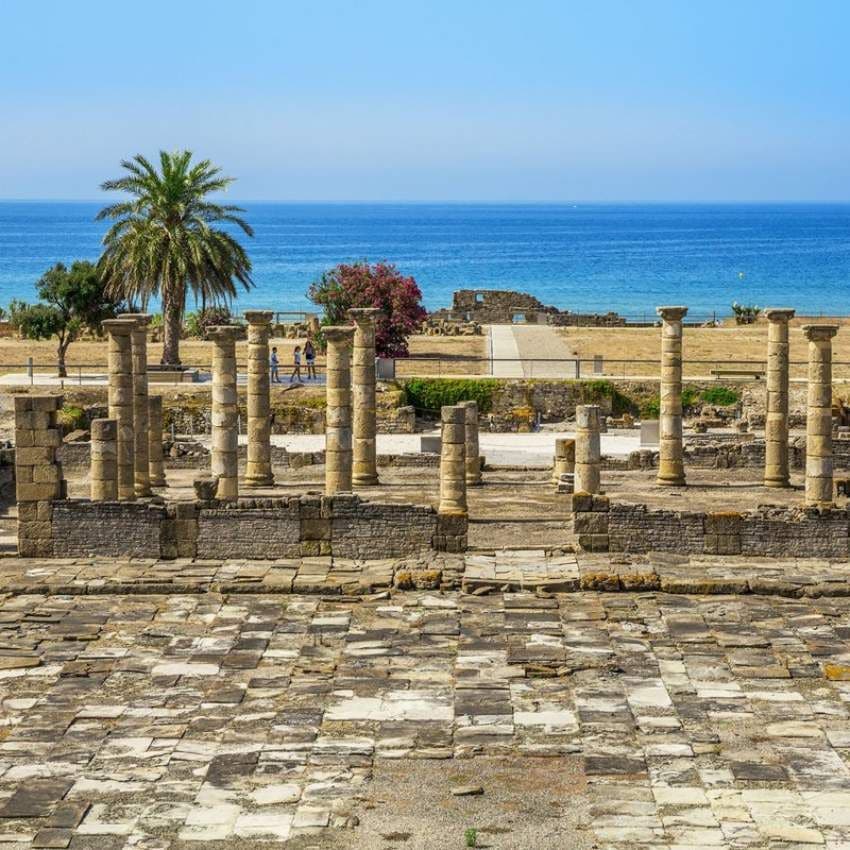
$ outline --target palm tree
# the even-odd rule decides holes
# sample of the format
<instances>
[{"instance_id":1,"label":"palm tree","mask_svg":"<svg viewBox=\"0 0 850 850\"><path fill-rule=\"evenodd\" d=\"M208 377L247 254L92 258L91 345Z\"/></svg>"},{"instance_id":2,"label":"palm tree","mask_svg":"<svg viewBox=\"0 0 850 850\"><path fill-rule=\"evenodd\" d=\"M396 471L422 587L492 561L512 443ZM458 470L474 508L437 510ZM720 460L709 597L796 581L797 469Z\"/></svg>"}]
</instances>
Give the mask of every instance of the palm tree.
<instances>
[{"instance_id":1,"label":"palm tree","mask_svg":"<svg viewBox=\"0 0 850 850\"><path fill-rule=\"evenodd\" d=\"M211 203L206 196L225 190L234 179L221 176L221 170L206 159L191 165L192 154L189 150L170 153L161 151L159 172L142 154L121 163L127 175L102 183L102 190L128 192L133 198L104 207L96 218L115 220L103 239L104 249L98 265L110 295L141 303L144 308L151 297L159 295L162 303L164 338L163 365L180 366L179 341L188 290L213 304L226 304L237 295L236 281L247 289L253 285L250 275L251 263L242 245L228 233L211 225L217 222L228 222L238 227L248 236L253 236L253 229L237 214L245 211L236 206Z\"/></svg>"}]
</instances>

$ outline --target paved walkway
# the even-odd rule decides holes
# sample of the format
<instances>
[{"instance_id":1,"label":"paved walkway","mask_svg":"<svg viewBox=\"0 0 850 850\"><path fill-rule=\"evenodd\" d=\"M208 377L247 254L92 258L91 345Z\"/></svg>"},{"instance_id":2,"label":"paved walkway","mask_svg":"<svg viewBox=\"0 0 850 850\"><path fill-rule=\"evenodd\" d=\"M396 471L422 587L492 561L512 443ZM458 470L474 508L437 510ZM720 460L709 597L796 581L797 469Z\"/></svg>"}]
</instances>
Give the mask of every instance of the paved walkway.
<instances>
[{"instance_id":1,"label":"paved walkway","mask_svg":"<svg viewBox=\"0 0 850 850\"><path fill-rule=\"evenodd\" d=\"M642 593L552 595L411 591L388 599L203 593L79 596L32 593L5 598L0 616L0 844L16 849L69 847L73 850L177 850L205 846L250 850L263 846L302 848L461 848L465 828L477 828L479 845L494 848L757 848L848 847L850 834L850 600ZM428 801L418 821L394 816L412 803L399 792ZM388 778L399 771L415 779L395 792ZM498 757L514 769L491 769ZM576 771L568 788L561 784L568 770ZM558 789L541 801L540 786Z\"/></svg>"}]
</instances>

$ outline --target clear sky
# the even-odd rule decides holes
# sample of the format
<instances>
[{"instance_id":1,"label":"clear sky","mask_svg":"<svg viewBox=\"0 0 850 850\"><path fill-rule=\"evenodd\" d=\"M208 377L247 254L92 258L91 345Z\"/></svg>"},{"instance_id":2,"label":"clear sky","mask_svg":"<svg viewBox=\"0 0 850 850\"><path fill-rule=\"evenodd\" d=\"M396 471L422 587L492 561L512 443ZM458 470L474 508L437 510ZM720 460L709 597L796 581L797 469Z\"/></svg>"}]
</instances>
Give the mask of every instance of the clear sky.
<instances>
[{"instance_id":1,"label":"clear sky","mask_svg":"<svg viewBox=\"0 0 850 850\"><path fill-rule=\"evenodd\" d=\"M230 193L239 199L356 200L850 200L850 3L845 0L417 0L176 0L130 3L96 0L5 0L0 7L0 198L98 198L100 181L116 175L121 157L183 147L213 159L239 180Z\"/></svg>"}]
</instances>

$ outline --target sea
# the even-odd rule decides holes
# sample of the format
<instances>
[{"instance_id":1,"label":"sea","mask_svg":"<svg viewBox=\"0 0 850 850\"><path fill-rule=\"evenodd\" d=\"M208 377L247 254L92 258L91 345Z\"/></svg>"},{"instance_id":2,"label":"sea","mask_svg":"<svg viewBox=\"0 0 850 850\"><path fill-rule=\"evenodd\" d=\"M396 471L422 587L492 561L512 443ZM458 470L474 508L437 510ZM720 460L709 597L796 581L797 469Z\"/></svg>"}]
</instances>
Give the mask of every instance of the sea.
<instances>
[{"instance_id":1,"label":"sea","mask_svg":"<svg viewBox=\"0 0 850 850\"><path fill-rule=\"evenodd\" d=\"M307 288L322 272L341 262L386 260L417 280L429 310L451 305L452 291L462 288L522 290L564 310L601 312L614 311L635 319L653 315L656 304L688 304L692 316L729 315L732 303L793 307L808 315L850 313L850 204L777 203L767 204L578 203L546 204L472 203L300 203L244 202L245 216L256 232L253 239L244 239L253 264L254 288L239 295L233 309L310 310ZM98 258L106 223L94 221L102 202L0 201L0 307L13 299L34 300L36 280L53 263Z\"/></svg>"}]
</instances>

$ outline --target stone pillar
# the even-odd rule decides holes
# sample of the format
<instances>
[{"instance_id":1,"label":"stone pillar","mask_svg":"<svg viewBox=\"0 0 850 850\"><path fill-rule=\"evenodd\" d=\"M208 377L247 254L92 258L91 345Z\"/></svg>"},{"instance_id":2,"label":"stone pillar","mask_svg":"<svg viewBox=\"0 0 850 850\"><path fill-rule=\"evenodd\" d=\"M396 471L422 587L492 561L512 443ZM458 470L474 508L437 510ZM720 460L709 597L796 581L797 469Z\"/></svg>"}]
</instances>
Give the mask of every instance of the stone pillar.
<instances>
[{"instance_id":1,"label":"stone pillar","mask_svg":"<svg viewBox=\"0 0 850 850\"><path fill-rule=\"evenodd\" d=\"M662 320L662 345L661 352L659 468L656 480L658 484L673 486L685 486L683 454L682 362L682 320L688 311L686 306L666 306L656 308Z\"/></svg>"},{"instance_id":2,"label":"stone pillar","mask_svg":"<svg viewBox=\"0 0 850 850\"><path fill-rule=\"evenodd\" d=\"M768 343L766 389L765 456L764 487L789 487L788 424L789 400L789 360L788 323L795 313L793 309L771 308L763 311L768 321Z\"/></svg>"},{"instance_id":3,"label":"stone pillar","mask_svg":"<svg viewBox=\"0 0 850 850\"><path fill-rule=\"evenodd\" d=\"M375 320L381 311L377 308L357 308L347 311L355 326L352 361L353 439L353 469L352 480L355 487L378 485L376 441L376 377Z\"/></svg>"},{"instance_id":4,"label":"stone pillar","mask_svg":"<svg viewBox=\"0 0 850 850\"><path fill-rule=\"evenodd\" d=\"M465 411L465 470L467 487L474 486L481 486L482 482L479 440L479 415L477 401L466 401L461 404Z\"/></svg>"},{"instance_id":5,"label":"stone pillar","mask_svg":"<svg viewBox=\"0 0 850 850\"><path fill-rule=\"evenodd\" d=\"M352 491L352 413L351 358L355 328L346 326L330 326L323 329L327 345L327 377L326 386L327 402L325 435L326 455L326 495Z\"/></svg>"},{"instance_id":6,"label":"stone pillar","mask_svg":"<svg viewBox=\"0 0 850 850\"><path fill-rule=\"evenodd\" d=\"M149 406L149 454L149 477L151 486L159 488L167 486L165 480L162 438L163 432L163 408L161 396L149 396L148 400Z\"/></svg>"},{"instance_id":7,"label":"stone pillar","mask_svg":"<svg viewBox=\"0 0 850 850\"><path fill-rule=\"evenodd\" d=\"M237 326L222 325L211 328L208 334L214 343L213 362L212 410L211 414L212 434L212 448L211 467L212 475L217 481L216 498L223 501L232 501L238 499L238 408L235 342L240 330Z\"/></svg>"},{"instance_id":8,"label":"stone pillar","mask_svg":"<svg viewBox=\"0 0 850 850\"><path fill-rule=\"evenodd\" d=\"M600 493L601 453L600 420L601 415L599 405L578 405L576 409L575 463L574 468L575 475L574 492L594 494Z\"/></svg>"},{"instance_id":9,"label":"stone pillar","mask_svg":"<svg viewBox=\"0 0 850 850\"><path fill-rule=\"evenodd\" d=\"M116 501L118 497L117 462L117 421L113 419L96 419L91 422L91 454L90 475L91 501Z\"/></svg>"},{"instance_id":10,"label":"stone pillar","mask_svg":"<svg viewBox=\"0 0 850 850\"><path fill-rule=\"evenodd\" d=\"M23 557L51 557L53 553L52 518L52 501L66 497L61 465L58 459L58 451L61 441L57 421L57 412L63 404L62 396L23 396L14 397L15 411L15 467L18 520L18 554Z\"/></svg>"},{"instance_id":11,"label":"stone pillar","mask_svg":"<svg viewBox=\"0 0 850 850\"><path fill-rule=\"evenodd\" d=\"M555 450L553 468L552 482L558 484L562 474L572 474L575 472L576 458L576 443L574 439L564 438L558 438L555 442Z\"/></svg>"},{"instance_id":12,"label":"stone pillar","mask_svg":"<svg viewBox=\"0 0 850 850\"><path fill-rule=\"evenodd\" d=\"M147 314L123 314L122 318L136 320L136 326L131 335L134 399L133 406L134 428L134 487L136 497L148 497L152 495L149 473L149 431L147 352L147 328L153 316Z\"/></svg>"},{"instance_id":13,"label":"stone pillar","mask_svg":"<svg viewBox=\"0 0 850 850\"><path fill-rule=\"evenodd\" d=\"M833 325L805 325L802 329L808 341L808 372L805 503L812 506L827 506L833 503L832 393L832 339L839 329Z\"/></svg>"},{"instance_id":14,"label":"stone pillar","mask_svg":"<svg viewBox=\"0 0 850 850\"><path fill-rule=\"evenodd\" d=\"M441 413L440 499L438 510L439 514L464 516L468 515L466 472L466 409L461 405L455 406L442 406Z\"/></svg>"},{"instance_id":15,"label":"stone pillar","mask_svg":"<svg viewBox=\"0 0 850 850\"><path fill-rule=\"evenodd\" d=\"M244 315L248 324L247 432L248 436L246 473L244 481L245 487L271 487L274 483L271 461L270 381L269 368L269 340L271 323L273 316L273 311L246 311Z\"/></svg>"},{"instance_id":16,"label":"stone pillar","mask_svg":"<svg viewBox=\"0 0 850 850\"><path fill-rule=\"evenodd\" d=\"M134 319L118 318L104 321L102 325L108 336L109 387L108 392L108 416L117 422L117 461L118 495L119 500L131 501L135 499L135 478L134 393L132 343L132 335L137 323Z\"/></svg>"}]
</instances>

